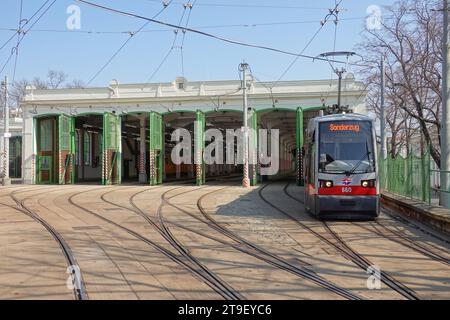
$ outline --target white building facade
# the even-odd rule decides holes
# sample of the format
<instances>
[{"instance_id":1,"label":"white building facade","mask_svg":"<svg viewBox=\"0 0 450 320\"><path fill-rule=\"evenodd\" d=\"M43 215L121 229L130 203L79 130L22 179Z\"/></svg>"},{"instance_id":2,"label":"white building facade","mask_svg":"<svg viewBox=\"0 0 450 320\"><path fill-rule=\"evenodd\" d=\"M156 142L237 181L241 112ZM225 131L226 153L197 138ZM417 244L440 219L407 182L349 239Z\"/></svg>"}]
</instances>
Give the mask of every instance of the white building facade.
<instances>
[{"instance_id":1,"label":"white building facade","mask_svg":"<svg viewBox=\"0 0 450 320\"><path fill-rule=\"evenodd\" d=\"M183 78L177 78L173 83L121 84L115 80L106 87L96 88L37 90L30 86L22 103L23 116L22 177L25 184L44 183L72 183L96 180L107 184L114 183L110 175L120 175L114 182L118 183L124 179L138 178L141 183L160 182L172 173L172 168L163 156L158 165L158 152L169 146L164 132L175 126L189 127L194 120L203 119L204 126L235 128L242 126L243 98L240 81L200 81L190 82ZM338 83L327 80L303 81L281 81L271 88L272 83L262 83L248 79L249 122L256 127L274 128L279 125L287 131L280 136L281 151L285 161L285 170L296 169L299 176L301 157L301 149L304 127L310 117L317 116L322 106L336 104ZM349 76L342 84L342 105L348 105L355 113L368 114L364 102L366 95L364 84ZM186 170L198 178L206 172L227 173L227 167L190 168L186 169L175 166L174 177L179 178L182 170ZM152 140L153 123L160 123L160 137ZM113 133L117 146L108 150ZM155 141L160 138L162 146L155 146ZM296 161L291 161L291 154L296 154ZM161 179L155 177L159 168ZM68 129L72 136L64 134Z\"/></svg>"}]
</instances>

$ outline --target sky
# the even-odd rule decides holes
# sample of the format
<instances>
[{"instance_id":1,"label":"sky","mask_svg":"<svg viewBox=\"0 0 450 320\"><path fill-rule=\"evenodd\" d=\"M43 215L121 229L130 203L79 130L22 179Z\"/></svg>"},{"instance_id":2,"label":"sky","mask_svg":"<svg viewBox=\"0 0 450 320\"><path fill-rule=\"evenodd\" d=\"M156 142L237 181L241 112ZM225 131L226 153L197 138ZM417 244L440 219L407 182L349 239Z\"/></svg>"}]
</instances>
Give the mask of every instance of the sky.
<instances>
[{"instance_id":1,"label":"sky","mask_svg":"<svg viewBox=\"0 0 450 320\"><path fill-rule=\"evenodd\" d=\"M99 72L102 67L130 36L127 32L139 30L146 22L136 18L113 14L75 1L58 0L25 36L19 46L15 76L16 80L38 77L45 78L48 70L61 70L68 74L70 79L78 79L91 86L106 86L113 78L122 83L157 82L170 82L183 75L190 81L224 80L239 79L238 66L243 60L250 65L253 75L260 81L277 81L294 59L292 56L229 44L188 31L183 38L181 30L175 40L175 29L151 23L131 39L105 69ZM189 0L173 0L157 18L162 21L189 27L223 37L247 43L262 45L297 53L301 52L320 27L320 23L335 4L335 0L283 0L279 1L257 0L242 1L234 0L191 0L192 10L183 6ZM355 45L360 41L366 25L367 8L372 5L378 5L383 13L383 6L393 4L388 0L342 0L336 36L336 51L355 51ZM299 58L281 80L304 80L331 79L331 70L328 63ZM164 7L161 0L89 0L96 3L151 18ZM0 47L15 33L9 29L18 29L21 0L2 0L0 15ZM331 17L303 53L314 57L321 53L332 51L334 46L335 25ZM69 30L67 21L72 15L66 11L72 4L80 7L80 29ZM23 0L22 19L30 18L45 0ZM15 38L0 51L0 71L4 65L17 42ZM12 78L14 73L15 53L0 76ZM31 27L31 21L25 28Z\"/></svg>"}]
</instances>

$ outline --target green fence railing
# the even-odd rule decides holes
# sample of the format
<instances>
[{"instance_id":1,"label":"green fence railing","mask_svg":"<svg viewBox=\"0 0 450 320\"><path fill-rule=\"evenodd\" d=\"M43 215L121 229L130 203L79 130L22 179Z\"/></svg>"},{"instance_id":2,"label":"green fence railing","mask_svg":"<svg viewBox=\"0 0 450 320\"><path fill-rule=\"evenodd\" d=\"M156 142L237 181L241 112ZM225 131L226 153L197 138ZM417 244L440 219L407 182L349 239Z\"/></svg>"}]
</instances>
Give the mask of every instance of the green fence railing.
<instances>
[{"instance_id":1,"label":"green fence railing","mask_svg":"<svg viewBox=\"0 0 450 320\"><path fill-rule=\"evenodd\" d=\"M404 157L400 155L395 157L379 158L379 166L380 184L381 190L389 192L409 198L419 200L424 202L431 203L431 195L430 174L431 174L430 165L431 159L429 151L421 156L417 156L411 153Z\"/></svg>"}]
</instances>

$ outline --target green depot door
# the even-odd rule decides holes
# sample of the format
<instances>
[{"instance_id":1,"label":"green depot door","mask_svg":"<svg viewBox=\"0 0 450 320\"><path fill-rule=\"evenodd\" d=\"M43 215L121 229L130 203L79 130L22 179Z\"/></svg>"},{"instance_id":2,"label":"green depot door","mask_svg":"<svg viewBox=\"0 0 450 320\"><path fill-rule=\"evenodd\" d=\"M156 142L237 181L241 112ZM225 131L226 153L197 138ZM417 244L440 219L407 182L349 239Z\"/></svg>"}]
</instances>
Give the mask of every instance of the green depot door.
<instances>
[{"instance_id":1,"label":"green depot door","mask_svg":"<svg viewBox=\"0 0 450 320\"><path fill-rule=\"evenodd\" d=\"M121 142L121 121L120 116L110 113L105 113L103 121L103 147L102 154L103 152L102 161L102 183L105 185L109 185L120 184L121 180L121 150L120 146Z\"/></svg>"},{"instance_id":2,"label":"green depot door","mask_svg":"<svg viewBox=\"0 0 450 320\"><path fill-rule=\"evenodd\" d=\"M195 135L194 139L195 147L195 155L196 181L196 185L200 186L206 184L206 174L204 158L205 145L205 141L204 136L205 132L206 118L204 113L198 110L197 109L196 116L196 120L194 128L195 130Z\"/></svg>"},{"instance_id":3,"label":"green depot door","mask_svg":"<svg viewBox=\"0 0 450 320\"><path fill-rule=\"evenodd\" d=\"M75 128L74 119L68 116L64 115L60 115L58 119L58 181L60 185L73 184L75 176L74 172L75 168L74 163L74 150Z\"/></svg>"},{"instance_id":4,"label":"green depot door","mask_svg":"<svg viewBox=\"0 0 450 320\"><path fill-rule=\"evenodd\" d=\"M37 125L36 132L37 136L36 179L36 184L49 184L56 183L55 174L55 147L56 119L52 116L47 118L41 118L36 121Z\"/></svg>"},{"instance_id":5,"label":"green depot door","mask_svg":"<svg viewBox=\"0 0 450 320\"><path fill-rule=\"evenodd\" d=\"M163 176L164 159L163 146L164 141L163 138L163 131L162 116L155 112L150 112L149 117L150 132L149 153L150 175L150 185L157 185L162 184Z\"/></svg>"},{"instance_id":6,"label":"green depot door","mask_svg":"<svg viewBox=\"0 0 450 320\"><path fill-rule=\"evenodd\" d=\"M304 127L303 123L304 119L303 114L303 110L299 107L296 112L296 169L296 177L297 185L301 186L305 186L304 175L304 161L303 157L304 153Z\"/></svg>"}]
</instances>

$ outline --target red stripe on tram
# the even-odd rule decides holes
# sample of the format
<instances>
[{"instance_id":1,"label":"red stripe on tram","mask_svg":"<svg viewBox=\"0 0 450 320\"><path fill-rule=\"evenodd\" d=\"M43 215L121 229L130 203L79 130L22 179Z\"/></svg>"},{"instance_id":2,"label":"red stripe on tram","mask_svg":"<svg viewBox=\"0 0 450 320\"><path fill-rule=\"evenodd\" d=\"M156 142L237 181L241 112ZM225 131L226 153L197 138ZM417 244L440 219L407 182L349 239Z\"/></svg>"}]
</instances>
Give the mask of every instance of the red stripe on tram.
<instances>
[{"instance_id":1,"label":"red stripe on tram","mask_svg":"<svg viewBox=\"0 0 450 320\"><path fill-rule=\"evenodd\" d=\"M347 196L352 196L356 195L367 196L376 196L377 194L377 189L375 188L365 188L361 186L333 186L335 187L327 188L319 188L319 195L326 195Z\"/></svg>"}]
</instances>

